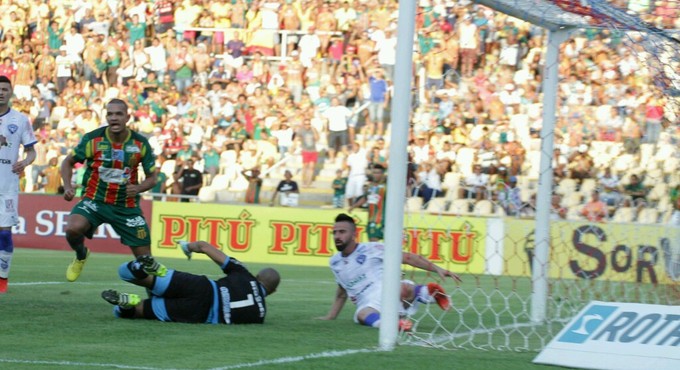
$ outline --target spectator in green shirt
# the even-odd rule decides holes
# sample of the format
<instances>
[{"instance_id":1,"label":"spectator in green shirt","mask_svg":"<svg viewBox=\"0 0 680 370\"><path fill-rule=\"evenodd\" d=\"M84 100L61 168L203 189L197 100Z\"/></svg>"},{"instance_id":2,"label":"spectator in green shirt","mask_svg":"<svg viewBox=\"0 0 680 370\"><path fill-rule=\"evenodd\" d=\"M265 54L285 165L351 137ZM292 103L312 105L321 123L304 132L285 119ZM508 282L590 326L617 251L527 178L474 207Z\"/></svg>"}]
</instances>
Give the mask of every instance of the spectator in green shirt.
<instances>
[{"instance_id":1,"label":"spectator in green shirt","mask_svg":"<svg viewBox=\"0 0 680 370\"><path fill-rule=\"evenodd\" d=\"M193 150L191 149L190 145L187 141L183 141L182 147L177 153L177 159L182 159L180 160L185 161L190 159L195 156L193 155L195 154Z\"/></svg>"},{"instance_id":2,"label":"spectator in green shirt","mask_svg":"<svg viewBox=\"0 0 680 370\"><path fill-rule=\"evenodd\" d=\"M48 29L48 45L51 53L54 57L59 54L59 48L63 45L62 37L64 32L64 28L59 28L59 24L55 21L52 21Z\"/></svg>"},{"instance_id":3,"label":"spectator in green shirt","mask_svg":"<svg viewBox=\"0 0 680 370\"><path fill-rule=\"evenodd\" d=\"M336 177L332 183L332 188L334 189L333 204L335 208L343 208L344 201L345 197L345 190L348 178L343 176L343 170L339 169L336 172Z\"/></svg>"},{"instance_id":4,"label":"spectator in green shirt","mask_svg":"<svg viewBox=\"0 0 680 370\"><path fill-rule=\"evenodd\" d=\"M632 198L633 203L636 207L646 203L646 196L647 192L645 187L642 182L637 175L633 174L630 178L630 183L624 186L624 193Z\"/></svg>"},{"instance_id":5,"label":"spectator in green shirt","mask_svg":"<svg viewBox=\"0 0 680 370\"><path fill-rule=\"evenodd\" d=\"M227 144L227 150L232 149L236 151L237 155L239 154L244 142L248 138L248 134L242 122L236 120L233 124L228 127L225 133L228 138L225 143Z\"/></svg>"},{"instance_id":6,"label":"spectator in green shirt","mask_svg":"<svg viewBox=\"0 0 680 370\"><path fill-rule=\"evenodd\" d=\"M210 184L215 175L219 172L220 160L220 154L211 143L205 143L204 146L203 155L204 167L204 171L208 176L207 183Z\"/></svg>"},{"instance_id":7,"label":"spectator in green shirt","mask_svg":"<svg viewBox=\"0 0 680 370\"><path fill-rule=\"evenodd\" d=\"M270 132L268 128L265 126L263 120L259 119L255 119L254 122L253 135L253 139L256 140L262 140L270 136Z\"/></svg>"},{"instance_id":8,"label":"spectator in green shirt","mask_svg":"<svg viewBox=\"0 0 680 370\"><path fill-rule=\"evenodd\" d=\"M146 27L146 23L141 23L137 14L132 15L132 22L128 21L125 26L129 32L129 41L130 45L134 45L135 41L140 40L144 41Z\"/></svg>"},{"instance_id":9,"label":"spectator in green shirt","mask_svg":"<svg viewBox=\"0 0 680 370\"><path fill-rule=\"evenodd\" d=\"M671 204L673 204L675 206L680 198L680 183L670 190L670 196Z\"/></svg>"},{"instance_id":10,"label":"spectator in green shirt","mask_svg":"<svg viewBox=\"0 0 680 370\"><path fill-rule=\"evenodd\" d=\"M150 189L150 193L166 194L166 187L167 175L163 172L161 171L161 167L162 166L158 165L156 167L157 181L155 186ZM154 196L154 200L162 200L162 196Z\"/></svg>"}]
</instances>

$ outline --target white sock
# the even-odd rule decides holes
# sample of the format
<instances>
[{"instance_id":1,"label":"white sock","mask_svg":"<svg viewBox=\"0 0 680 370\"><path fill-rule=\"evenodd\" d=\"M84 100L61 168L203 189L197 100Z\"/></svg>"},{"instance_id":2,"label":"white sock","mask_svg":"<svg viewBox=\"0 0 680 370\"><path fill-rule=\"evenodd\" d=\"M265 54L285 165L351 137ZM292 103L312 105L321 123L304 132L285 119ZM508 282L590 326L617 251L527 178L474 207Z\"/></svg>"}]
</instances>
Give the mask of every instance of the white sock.
<instances>
[{"instance_id":1,"label":"white sock","mask_svg":"<svg viewBox=\"0 0 680 370\"><path fill-rule=\"evenodd\" d=\"M0 252L0 278L8 279L9 273L13 252L1 251Z\"/></svg>"}]
</instances>

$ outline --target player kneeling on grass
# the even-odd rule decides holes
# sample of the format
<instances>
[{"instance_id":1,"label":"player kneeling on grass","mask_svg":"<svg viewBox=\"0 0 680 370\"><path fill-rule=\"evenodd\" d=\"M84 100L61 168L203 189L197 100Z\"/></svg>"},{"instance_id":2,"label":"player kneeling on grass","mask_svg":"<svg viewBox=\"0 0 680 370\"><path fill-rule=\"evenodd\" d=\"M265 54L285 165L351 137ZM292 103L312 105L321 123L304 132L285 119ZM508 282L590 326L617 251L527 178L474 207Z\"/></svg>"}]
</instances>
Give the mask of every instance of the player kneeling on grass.
<instances>
[{"instance_id":1,"label":"player kneeling on grass","mask_svg":"<svg viewBox=\"0 0 680 370\"><path fill-rule=\"evenodd\" d=\"M352 217L345 214L341 214L336 217L333 229L333 238L338 251L330 260L330 266L338 284L335 300L328 314L320 319L327 320L335 319L343 308L348 296L357 307L354 317L354 321L360 324L372 327L379 327L380 317L384 245L376 242L358 243L355 238L356 234L356 225ZM435 302L444 310L450 309L451 305L450 299L439 284L432 282L424 286L415 284L409 281L402 281L401 288L401 297L403 305L400 311L401 317L416 311L418 303L430 303ZM448 277L461 281L460 277L454 273L433 264L423 257L412 253L404 252L402 256L402 263L428 271L436 272L442 280ZM399 325L402 330L409 330L412 324L408 319L402 318Z\"/></svg>"},{"instance_id":2,"label":"player kneeling on grass","mask_svg":"<svg viewBox=\"0 0 680 370\"><path fill-rule=\"evenodd\" d=\"M215 281L201 276L166 268L149 255L140 256L130 262L122 264L119 269L119 274L122 280L147 288L150 292L151 298L143 300L137 294L120 293L114 290L102 291L102 298L115 306L113 315L123 318L140 318L172 322L226 324L263 323L266 315L265 297L275 292L280 280L280 274L273 268L264 268L255 277L238 260L229 257L221 251L208 243L202 241L190 242L180 241L180 246L189 259L193 252L205 254L218 264L226 276Z\"/></svg>"}]
</instances>

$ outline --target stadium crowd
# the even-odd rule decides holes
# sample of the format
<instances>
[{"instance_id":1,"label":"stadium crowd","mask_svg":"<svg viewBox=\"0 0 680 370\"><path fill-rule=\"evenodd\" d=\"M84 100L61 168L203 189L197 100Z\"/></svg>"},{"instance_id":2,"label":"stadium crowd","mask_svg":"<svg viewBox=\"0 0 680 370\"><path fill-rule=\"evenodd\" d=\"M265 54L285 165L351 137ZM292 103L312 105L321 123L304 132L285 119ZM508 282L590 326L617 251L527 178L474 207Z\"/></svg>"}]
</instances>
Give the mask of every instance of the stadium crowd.
<instances>
[{"instance_id":1,"label":"stadium crowd","mask_svg":"<svg viewBox=\"0 0 680 370\"><path fill-rule=\"evenodd\" d=\"M29 114L41 144L25 190L55 192L59 189L57 163L83 134L101 125L106 101L117 96L133 107L133 128L148 137L158 156L158 168L167 173L168 191L182 193L177 169L190 159L194 168L203 174L203 187L248 187L246 169L280 168L263 176L280 176L286 168L300 170L301 192L314 187L330 187L335 177L347 179L347 198L359 197L370 165L389 165L390 101L395 61L397 0L235 0L229 1L173 0L5 0L1 1L0 74L11 78L15 87L14 108ZM545 30L468 1L420 0L417 14L414 75L416 86L409 138L411 195L420 196L423 208L436 203L451 212L474 212L483 201L492 201L491 210L514 215L530 215L538 172ZM581 211L595 189L609 208L600 219L612 218L618 208L656 208L668 214L676 207L680 178L677 174L677 120L664 92L656 88L654 71L645 64L644 51L629 44L623 34L601 28L579 32L562 46L554 164L557 217L591 217ZM664 28L680 28L680 10L675 2L661 1L646 5L631 1L646 21ZM276 164L290 155L297 159ZM633 175L639 182L630 186Z\"/></svg>"}]
</instances>

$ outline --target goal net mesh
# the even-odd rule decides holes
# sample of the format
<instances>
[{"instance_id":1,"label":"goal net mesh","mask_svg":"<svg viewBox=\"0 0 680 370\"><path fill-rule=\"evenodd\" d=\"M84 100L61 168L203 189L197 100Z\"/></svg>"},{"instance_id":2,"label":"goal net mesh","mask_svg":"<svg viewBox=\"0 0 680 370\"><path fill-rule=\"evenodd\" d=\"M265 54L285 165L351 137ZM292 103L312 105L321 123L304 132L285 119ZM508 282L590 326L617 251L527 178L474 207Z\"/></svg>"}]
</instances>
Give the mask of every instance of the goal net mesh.
<instances>
[{"instance_id":1,"label":"goal net mesh","mask_svg":"<svg viewBox=\"0 0 680 370\"><path fill-rule=\"evenodd\" d=\"M441 282L438 276L418 270L404 270L405 278L422 284L439 280L452 298L453 308L444 312L435 305L422 305L410 318L414 324L411 330L400 334L400 344L454 348L469 347L502 350L541 350L575 314L591 300L676 305L680 304L680 230L670 224L673 207L668 194L680 181L674 132L680 112L680 52L678 12L680 2L545 0L479 1L500 11L543 25L573 27L572 38L587 40L592 29L608 36L598 47L615 47L621 60L629 57L634 66L625 82L646 87L646 93L659 99L663 108L661 133L655 141L643 143L635 153L628 153L621 140L588 142L588 152L594 160L595 172L600 173L608 166L626 185L634 173L642 178L648 190L644 213L641 205L619 203L602 222L594 223L582 218L580 211L598 185L596 179L574 184L556 184L554 192L562 197L561 203L569 212L565 219L550 222L549 283L547 319L539 325L531 322L532 279L531 274L531 259L533 255L535 222L531 217L511 217L503 215L497 202L492 201L488 209L468 199L459 199L460 180L471 171L471 163L458 162L444 180L445 196L422 205L408 200L405 221L405 250L426 256L439 265L463 276L463 283ZM523 202L529 203L538 186L541 137L530 137L527 127L512 127L513 116L510 125L527 151L527 158L518 177ZM570 104L568 99L558 99L555 115L569 119L583 107ZM521 106L515 114L538 118L541 114L533 114ZM560 75L560 84L564 83L567 76ZM521 28L523 21L515 20Z\"/></svg>"}]
</instances>

